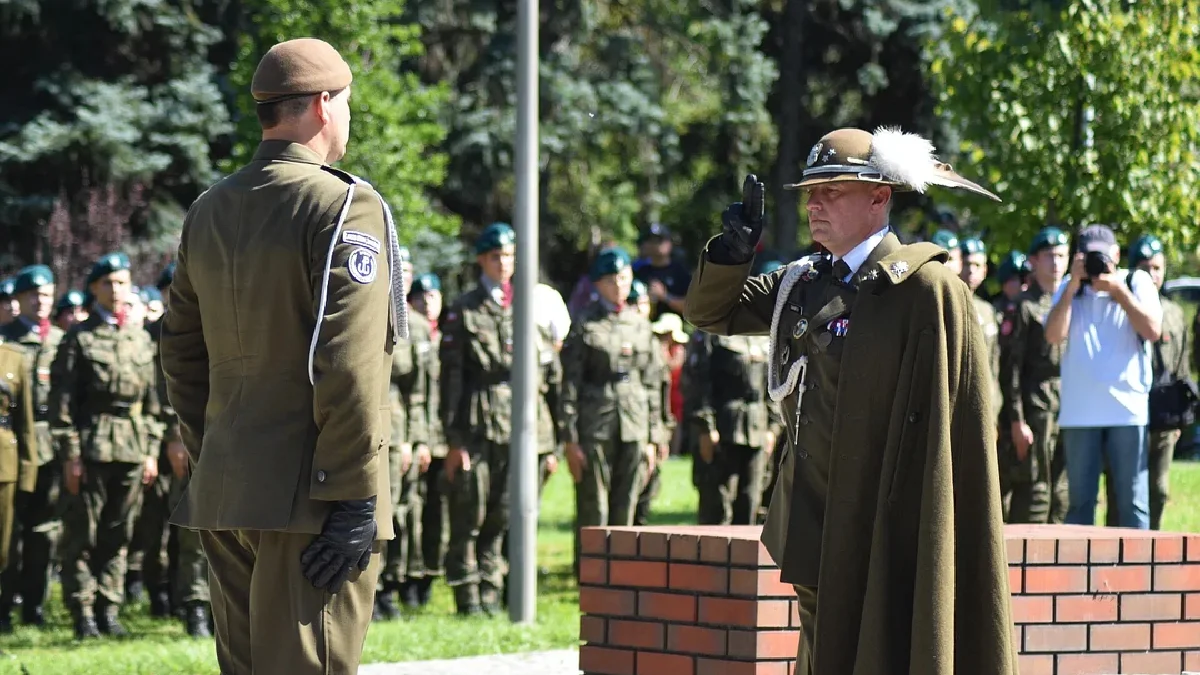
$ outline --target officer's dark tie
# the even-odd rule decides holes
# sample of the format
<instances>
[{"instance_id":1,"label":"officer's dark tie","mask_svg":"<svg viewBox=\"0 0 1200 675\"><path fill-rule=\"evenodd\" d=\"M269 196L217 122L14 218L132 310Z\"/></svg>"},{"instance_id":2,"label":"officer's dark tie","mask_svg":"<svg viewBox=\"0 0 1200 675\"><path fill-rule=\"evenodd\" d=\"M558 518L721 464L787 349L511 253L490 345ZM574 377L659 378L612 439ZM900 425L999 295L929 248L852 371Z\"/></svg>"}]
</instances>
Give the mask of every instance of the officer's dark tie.
<instances>
[{"instance_id":1,"label":"officer's dark tie","mask_svg":"<svg viewBox=\"0 0 1200 675\"><path fill-rule=\"evenodd\" d=\"M840 259L832 264L832 275L838 282L847 281L851 273L850 268L844 259Z\"/></svg>"}]
</instances>

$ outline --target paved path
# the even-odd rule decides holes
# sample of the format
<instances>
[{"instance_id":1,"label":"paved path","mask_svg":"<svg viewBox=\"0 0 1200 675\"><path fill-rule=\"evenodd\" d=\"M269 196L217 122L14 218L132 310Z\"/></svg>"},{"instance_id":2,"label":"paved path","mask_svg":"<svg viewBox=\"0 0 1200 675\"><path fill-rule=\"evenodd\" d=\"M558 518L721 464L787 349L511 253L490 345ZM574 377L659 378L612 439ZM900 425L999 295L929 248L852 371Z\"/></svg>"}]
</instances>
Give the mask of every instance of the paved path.
<instances>
[{"instance_id":1,"label":"paved path","mask_svg":"<svg viewBox=\"0 0 1200 675\"><path fill-rule=\"evenodd\" d=\"M420 661L391 664L373 664L361 666L357 675L578 675L578 650L568 650L470 657L446 660Z\"/></svg>"}]
</instances>

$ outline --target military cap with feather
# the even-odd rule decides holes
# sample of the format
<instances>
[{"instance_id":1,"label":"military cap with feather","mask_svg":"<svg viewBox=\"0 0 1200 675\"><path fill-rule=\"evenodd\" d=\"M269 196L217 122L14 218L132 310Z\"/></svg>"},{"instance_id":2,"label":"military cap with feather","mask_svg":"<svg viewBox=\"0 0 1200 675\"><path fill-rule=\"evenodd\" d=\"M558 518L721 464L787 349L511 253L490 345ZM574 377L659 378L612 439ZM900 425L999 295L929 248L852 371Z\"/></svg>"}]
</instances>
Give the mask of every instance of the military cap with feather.
<instances>
[{"instance_id":1,"label":"military cap with feather","mask_svg":"<svg viewBox=\"0 0 1200 675\"><path fill-rule=\"evenodd\" d=\"M311 38L299 38L279 43L270 48L260 61L252 78L251 89L252 95L257 103L270 103L328 91L332 92L347 88L352 83L352 74L348 65L335 48L322 40Z\"/></svg>"},{"instance_id":2,"label":"military cap with feather","mask_svg":"<svg viewBox=\"0 0 1200 675\"><path fill-rule=\"evenodd\" d=\"M1156 256L1164 252L1162 242L1155 235L1144 235L1133 243L1129 250L1128 259L1129 266L1133 267Z\"/></svg>"},{"instance_id":3,"label":"military cap with feather","mask_svg":"<svg viewBox=\"0 0 1200 675\"><path fill-rule=\"evenodd\" d=\"M934 154L934 145L920 136L893 128L880 127L873 133L858 129L844 128L826 134L812 147L799 183L784 185L785 189L806 189L826 183L846 181L867 182L888 185L897 190L925 193L929 186L939 186L965 190L1000 202L998 196L956 173L950 165L939 161Z\"/></svg>"},{"instance_id":4,"label":"military cap with feather","mask_svg":"<svg viewBox=\"0 0 1200 675\"><path fill-rule=\"evenodd\" d=\"M1050 226L1042 229L1036 234L1031 243L1028 254L1031 256L1035 255L1043 249L1069 245L1070 241L1069 236L1063 231L1056 227Z\"/></svg>"},{"instance_id":5,"label":"military cap with feather","mask_svg":"<svg viewBox=\"0 0 1200 675\"><path fill-rule=\"evenodd\" d=\"M605 276L618 273L632 264L629 254L623 249L619 247L611 247L603 250L597 255L591 267L589 276L591 280L595 281Z\"/></svg>"},{"instance_id":6,"label":"military cap with feather","mask_svg":"<svg viewBox=\"0 0 1200 675\"><path fill-rule=\"evenodd\" d=\"M100 278L116 272L130 269L130 262L126 254L119 252L114 252L101 257L96 261L88 275L85 284L89 286L94 282Z\"/></svg>"},{"instance_id":7,"label":"military cap with feather","mask_svg":"<svg viewBox=\"0 0 1200 675\"><path fill-rule=\"evenodd\" d=\"M18 294L37 289L43 286L53 285L55 282L53 273L50 268L44 265L33 265L23 268L14 279L13 293Z\"/></svg>"},{"instance_id":8,"label":"military cap with feather","mask_svg":"<svg viewBox=\"0 0 1200 675\"><path fill-rule=\"evenodd\" d=\"M514 229L506 223L496 222L484 229L476 239L474 247L476 255L481 255L509 245L515 245L516 238Z\"/></svg>"}]
</instances>

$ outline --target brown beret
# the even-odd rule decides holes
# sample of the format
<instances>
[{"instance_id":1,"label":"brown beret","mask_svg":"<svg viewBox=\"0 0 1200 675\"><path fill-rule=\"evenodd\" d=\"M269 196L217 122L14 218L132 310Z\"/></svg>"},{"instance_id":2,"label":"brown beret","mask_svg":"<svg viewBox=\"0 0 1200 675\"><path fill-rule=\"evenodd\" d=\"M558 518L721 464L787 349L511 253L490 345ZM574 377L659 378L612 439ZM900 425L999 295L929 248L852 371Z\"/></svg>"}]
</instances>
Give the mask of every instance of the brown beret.
<instances>
[{"instance_id":1,"label":"brown beret","mask_svg":"<svg viewBox=\"0 0 1200 675\"><path fill-rule=\"evenodd\" d=\"M260 103L303 95L343 89L351 84L352 74L348 65L338 52L326 42L311 38L299 38L276 44L261 58L253 77L251 87L253 98Z\"/></svg>"}]
</instances>

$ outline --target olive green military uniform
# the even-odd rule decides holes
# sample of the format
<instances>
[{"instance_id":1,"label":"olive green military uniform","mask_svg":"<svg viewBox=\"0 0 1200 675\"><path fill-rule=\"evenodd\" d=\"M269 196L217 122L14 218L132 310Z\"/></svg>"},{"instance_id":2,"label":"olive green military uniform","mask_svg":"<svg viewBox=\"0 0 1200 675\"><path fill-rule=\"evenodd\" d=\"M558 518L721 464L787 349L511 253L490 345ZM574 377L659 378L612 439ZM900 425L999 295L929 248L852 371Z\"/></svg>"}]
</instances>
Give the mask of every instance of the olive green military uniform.
<instances>
[{"instance_id":1,"label":"olive green military uniform","mask_svg":"<svg viewBox=\"0 0 1200 675\"><path fill-rule=\"evenodd\" d=\"M0 344L0 570L10 563L8 555L12 536L17 493L32 494L37 486L39 460L35 424L35 391L31 380L24 350L16 345Z\"/></svg>"},{"instance_id":2,"label":"olive green military uniform","mask_svg":"<svg viewBox=\"0 0 1200 675\"><path fill-rule=\"evenodd\" d=\"M51 378L51 365L64 335L62 329L49 325L44 339L39 333L39 329L27 320L20 318L0 329L0 340L24 348L29 368L28 378L34 392L36 443L36 482L32 493L19 495L17 500L19 507L15 515L9 565L0 576L0 621L9 616L14 594L19 593L22 599L22 613L26 623L37 623L37 615L48 597L50 578L61 526L57 509L60 489L60 464L56 461L49 428L49 401Z\"/></svg>"},{"instance_id":3,"label":"olive green military uniform","mask_svg":"<svg viewBox=\"0 0 1200 675\"><path fill-rule=\"evenodd\" d=\"M394 351L391 375L392 437L389 449L390 484L393 498L393 519L396 535L387 545L379 592L386 593L397 591L408 576L423 576L420 541L421 533L421 504L418 489L420 473L415 451L419 439L428 438L424 385L427 379L421 369L427 360L422 358L431 348L427 322L410 314L410 339L399 343ZM412 451L408 468L402 467L402 449L405 445Z\"/></svg>"},{"instance_id":4,"label":"olive green military uniform","mask_svg":"<svg viewBox=\"0 0 1200 675\"><path fill-rule=\"evenodd\" d=\"M501 288L483 278L481 284L461 295L445 312L439 354L442 421L448 448L466 448L470 457L470 469L456 472L448 487L450 538L446 561L446 582L455 589L456 603L462 612L482 605L486 610L498 607L507 564L503 556L503 542L508 526L508 475L512 404L513 314L511 306L503 306ZM555 358L549 335L539 330L539 362ZM552 420L545 386L537 410L539 419Z\"/></svg>"},{"instance_id":5,"label":"olive green military uniform","mask_svg":"<svg viewBox=\"0 0 1200 675\"><path fill-rule=\"evenodd\" d=\"M1013 458L1016 468L1012 475L1012 491L1009 510L1009 523L1061 523L1065 517L1068 500L1064 453L1061 449L1057 424L1060 396L1060 366L1062 347L1050 344L1046 339L1044 322L1052 304L1052 294L1040 288L1032 279L1028 289L1018 297L1018 308L1012 318L1012 329L1007 341L1006 368L1001 372L1000 383L1006 406L1014 421L1024 421L1032 430L1034 441L1024 461Z\"/></svg>"},{"instance_id":6,"label":"olive green military uniform","mask_svg":"<svg viewBox=\"0 0 1200 675\"><path fill-rule=\"evenodd\" d=\"M999 481L1005 521L1009 520L1009 515L1014 475L1019 469L1011 434L1011 403L1000 387L1000 383L1010 365L1011 351L1009 344L1012 334L1016 313L1020 306L1018 299L1010 299L1002 294L992 303L997 313L998 324L997 345L999 353L998 367L994 378L999 391L998 401L999 405L997 445Z\"/></svg>"},{"instance_id":7,"label":"olive green military uniform","mask_svg":"<svg viewBox=\"0 0 1200 675\"><path fill-rule=\"evenodd\" d=\"M1000 353L999 342L999 319L996 309L992 304L977 296L973 296L972 300L975 313L985 340L985 345L989 356L988 361L990 368L989 381L993 383L992 401L998 418L1002 404L998 378L999 374Z\"/></svg>"},{"instance_id":8,"label":"olive green military uniform","mask_svg":"<svg viewBox=\"0 0 1200 675\"><path fill-rule=\"evenodd\" d=\"M51 431L59 460L82 459L84 473L77 496L63 492L62 580L64 600L77 619L92 616L94 605L100 605L103 621L112 622L124 598L125 558L142 495L144 463L149 456L157 459L162 435L151 338L141 325L115 326L98 305L94 305L90 317L66 334L53 362L49 410Z\"/></svg>"},{"instance_id":9,"label":"olive green military uniform","mask_svg":"<svg viewBox=\"0 0 1200 675\"><path fill-rule=\"evenodd\" d=\"M663 438L669 443L673 436L677 423L671 412L671 404L670 400L672 380L672 375L660 351L654 353L658 361L658 369L661 375L661 383L659 401L660 419L659 426ZM639 526L644 526L648 524L651 507L661 489L662 464L656 461L653 467L649 472L643 487L640 492L635 510L634 525Z\"/></svg>"},{"instance_id":10,"label":"olive green military uniform","mask_svg":"<svg viewBox=\"0 0 1200 675\"><path fill-rule=\"evenodd\" d=\"M440 364L438 347L441 334L427 318L413 311L410 315L410 331L413 336L427 334L431 344L428 349L419 347L424 383L425 398L426 436L416 440L430 447L431 461L429 468L422 477L419 492L422 503L421 534L421 557L424 575L421 584L426 594L432 578L443 575L445 559L449 541L449 509L446 495L448 486L445 481L443 470L447 449L442 429L441 414L439 410L440 394Z\"/></svg>"},{"instance_id":11,"label":"olive green military uniform","mask_svg":"<svg viewBox=\"0 0 1200 675\"><path fill-rule=\"evenodd\" d=\"M666 442L662 419L662 363L660 347L649 322L632 307L616 310L600 299L584 310L572 325L562 349L564 381L561 409L562 436L566 444L579 443L587 461L581 479L576 486L576 529L591 526L632 526L638 497L646 477L645 445Z\"/></svg>"},{"instance_id":12,"label":"olive green military uniform","mask_svg":"<svg viewBox=\"0 0 1200 675\"><path fill-rule=\"evenodd\" d=\"M170 437L168 425L174 425L174 413L164 401L165 383L161 376L157 348L162 320L146 326L154 349L156 383L162 414L159 421L164 425L164 442L159 450L158 477L144 488L142 502L134 527L133 540L129 550L127 562L127 592L142 585L150 590L152 616L166 616L170 613L169 590L170 586L168 546L170 537L169 516L169 498L173 482L172 471L166 455L166 442Z\"/></svg>"},{"instance_id":13,"label":"olive green military uniform","mask_svg":"<svg viewBox=\"0 0 1200 675\"><path fill-rule=\"evenodd\" d=\"M703 347L693 354L696 386L688 393L698 398L690 416L698 435L704 437L715 429L720 436L711 463L701 466L699 477L699 522L703 525L753 525L758 516L770 439L770 416L766 391L769 339L765 336L708 336L703 340Z\"/></svg>"}]
</instances>

